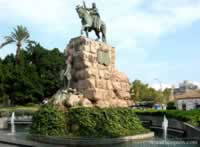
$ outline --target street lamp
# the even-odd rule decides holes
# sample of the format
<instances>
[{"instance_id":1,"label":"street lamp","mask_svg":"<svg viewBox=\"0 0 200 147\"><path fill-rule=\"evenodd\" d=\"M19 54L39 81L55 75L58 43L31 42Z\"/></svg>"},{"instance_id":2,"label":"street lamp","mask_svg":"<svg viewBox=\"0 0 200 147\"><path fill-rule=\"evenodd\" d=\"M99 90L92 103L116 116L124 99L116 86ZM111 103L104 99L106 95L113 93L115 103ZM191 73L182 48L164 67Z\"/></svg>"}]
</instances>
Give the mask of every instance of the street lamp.
<instances>
[{"instance_id":1,"label":"street lamp","mask_svg":"<svg viewBox=\"0 0 200 147\"><path fill-rule=\"evenodd\" d=\"M156 78L154 80L159 82L160 86L160 89L158 90L162 91L162 84L160 80Z\"/></svg>"},{"instance_id":2,"label":"street lamp","mask_svg":"<svg viewBox=\"0 0 200 147\"><path fill-rule=\"evenodd\" d=\"M163 98L162 88L163 90L162 85L161 79L160 81L158 78L155 78L154 80L159 82L160 86L160 90L159 90L161 95L160 96L160 101L162 104L162 106L165 102L166 104L166 101L164 97ZM163 109L166 109L164 107L163 105Z\"/></svg>"}]
</instances>

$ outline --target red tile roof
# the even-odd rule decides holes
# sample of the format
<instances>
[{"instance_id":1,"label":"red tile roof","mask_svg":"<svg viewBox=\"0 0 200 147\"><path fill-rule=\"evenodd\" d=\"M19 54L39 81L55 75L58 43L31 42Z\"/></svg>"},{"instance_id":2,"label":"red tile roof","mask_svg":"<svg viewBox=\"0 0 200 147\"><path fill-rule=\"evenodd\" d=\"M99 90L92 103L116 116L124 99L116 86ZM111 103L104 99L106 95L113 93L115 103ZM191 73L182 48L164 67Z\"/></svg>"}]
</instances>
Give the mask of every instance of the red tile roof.
<instances>
[{"instance_id":1,"label":"red tile roof","mask_svg":"<svg viewBox=\"0 0 200 147\"><path fill-rule=\"evenodd\" d=\"M194 91L190 91L183 93L179 93L175 95L175 99L192 99L199 98L200 100L200 90L192 90Z\"/></svg>"}]
</instances>

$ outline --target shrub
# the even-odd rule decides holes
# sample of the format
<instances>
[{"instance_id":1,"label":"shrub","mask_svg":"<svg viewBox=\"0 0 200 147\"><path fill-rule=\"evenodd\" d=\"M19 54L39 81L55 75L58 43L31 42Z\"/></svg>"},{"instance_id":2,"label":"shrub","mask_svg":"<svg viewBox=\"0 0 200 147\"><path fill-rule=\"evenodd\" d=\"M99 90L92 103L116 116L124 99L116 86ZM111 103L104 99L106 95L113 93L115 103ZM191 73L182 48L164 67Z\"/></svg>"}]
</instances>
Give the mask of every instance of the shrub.
<instances>
[{"instance_id":1,"label":"shrub","mask_svg":"<svg viewBox=\"0 0 200 147\"><path fill-rule=\"evenodd\" d=\"M69 133L68 135L76 136L97 137L113 137L126 136L144 133L148 132L141 124L139 120L133 111L133 110L126 108L106 108L102 109L98 108L71 108L67 113L67 123L68 129L67 127Z\"/></svg>"},{"instance_id":2,"label":"shrub","mask_svg":"<svg viewBox=\"0 0 200 147\"><path fill-rule=\"evenodd\" d=\"M49 105L43 105L33 116L32 125L30 131L33 134L37 134L47 136L61 136L65 135L65 117L63 112L58 111L56 107Z\"/></svg>"},{"instance_id":3,"label":"shrub","mask_svg":"<svg viewBox=\"0 0 200 147\"><path fill-rule=\"evenodd\" d=\"M114 137L134 135L148 132L149 130L145 129L135 114L134 111L128 108L76 108L72 108L67 111L65 115L52 106L43 106L39 111L35 113L33 117L33 121L31 129L31 133L34 134L49 136L47 135L56 136L61 136L66 135L64 136L81 137Z\"/></svg>"},{"instance_id":4,"label":"shrub","mask_svg":"<svg viewBox=\"0 0 200 147\"><path fill-rule=\"evenodd\" d=\"M169 102L167 105L167 109L170 110L175 110L176 108L175 103L173 102Z\"/></svg>"},{"instance_id":5,"label":"shrub","mask_svg":"<svg viewBox=\"0 0 200 147\"><path fill-rule=\"evenodd\" d=\"M0 118L3 117L7 117L11 116L11 112L9 111L2 110L4 111L0 111Z\"/></svg>"},{"instance_id":6,"label":"shrub","mask_svg":"<svg viewBox=\"0 0 200 147\"><path fill-rule=\"evenodd\" d=\"M200 126L200 110L192 110L188 111L174 110L158 110L160 111L154 110L143 110L145 111L138 110L134 110L136 114L143 115L161 116L165 115L169 118L174 118L181 121L187 122L195 126Z\"/></svg>"}]
</instances>

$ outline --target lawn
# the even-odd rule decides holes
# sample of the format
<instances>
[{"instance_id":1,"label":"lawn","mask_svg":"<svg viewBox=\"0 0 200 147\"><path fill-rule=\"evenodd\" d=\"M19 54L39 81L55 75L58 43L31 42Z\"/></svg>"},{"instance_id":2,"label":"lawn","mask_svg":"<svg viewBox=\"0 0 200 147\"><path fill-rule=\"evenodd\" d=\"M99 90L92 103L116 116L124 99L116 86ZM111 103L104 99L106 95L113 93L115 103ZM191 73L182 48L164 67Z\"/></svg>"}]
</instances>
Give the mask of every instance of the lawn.
<instances>
[{"instance_id":1,"label":"lawn","mask_svg":"<svg viewBox=\"0 0 200 147\"><path fill-rule=\"evenodd\" d=\"M16 112L15 113L16 116L27 115L31 115L39 109L39 105L34 105L36 106L22 106L6 107L0 107L0 117L6 116L10 116L12 112Z\"/></svg>"}]
</instances>

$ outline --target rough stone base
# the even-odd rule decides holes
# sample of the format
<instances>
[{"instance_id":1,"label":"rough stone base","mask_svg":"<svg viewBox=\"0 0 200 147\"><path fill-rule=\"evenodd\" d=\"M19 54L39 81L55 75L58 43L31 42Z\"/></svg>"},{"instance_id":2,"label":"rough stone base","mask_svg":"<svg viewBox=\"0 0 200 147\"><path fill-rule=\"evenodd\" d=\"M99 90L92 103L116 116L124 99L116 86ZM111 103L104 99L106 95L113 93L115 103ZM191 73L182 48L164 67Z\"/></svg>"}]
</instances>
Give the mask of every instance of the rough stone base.
<instances>
[{"instance_id":1,"label":"rough stone base","mask_svg":"<svg viewBox=\"0 0 200 147\"><path fill-rule=\"evenodd\" d=\"M126 75L118 71L115 67L115 49L107 44L100 42L95 41L84 37L78 37L71 40L65 50L66 61L72 61L72 87L82 94L84 98L80 98L85 100L79 104L85 105L85 103L89 104L91 102L93 106L104 107L126 107L132 104L130 97L130 88L129 81ZM78 97L73 96L74 100Z\"/></svg>"},{"instance_id":2,"label":"rough stone base","mask_svg":"<svg viewBox=\"0 0 200 147\"><path fill-rule=\"evenodd\" d=\"M83 96L82 94L68 91L65 89L62 89L58 90L56 94L52 97L52 101L51 101L54 105L58 105L61 110L64 110L71 107L81 106L86 107L91 107L93 106L92 102Z\"/></svg>"}]
</instances>

